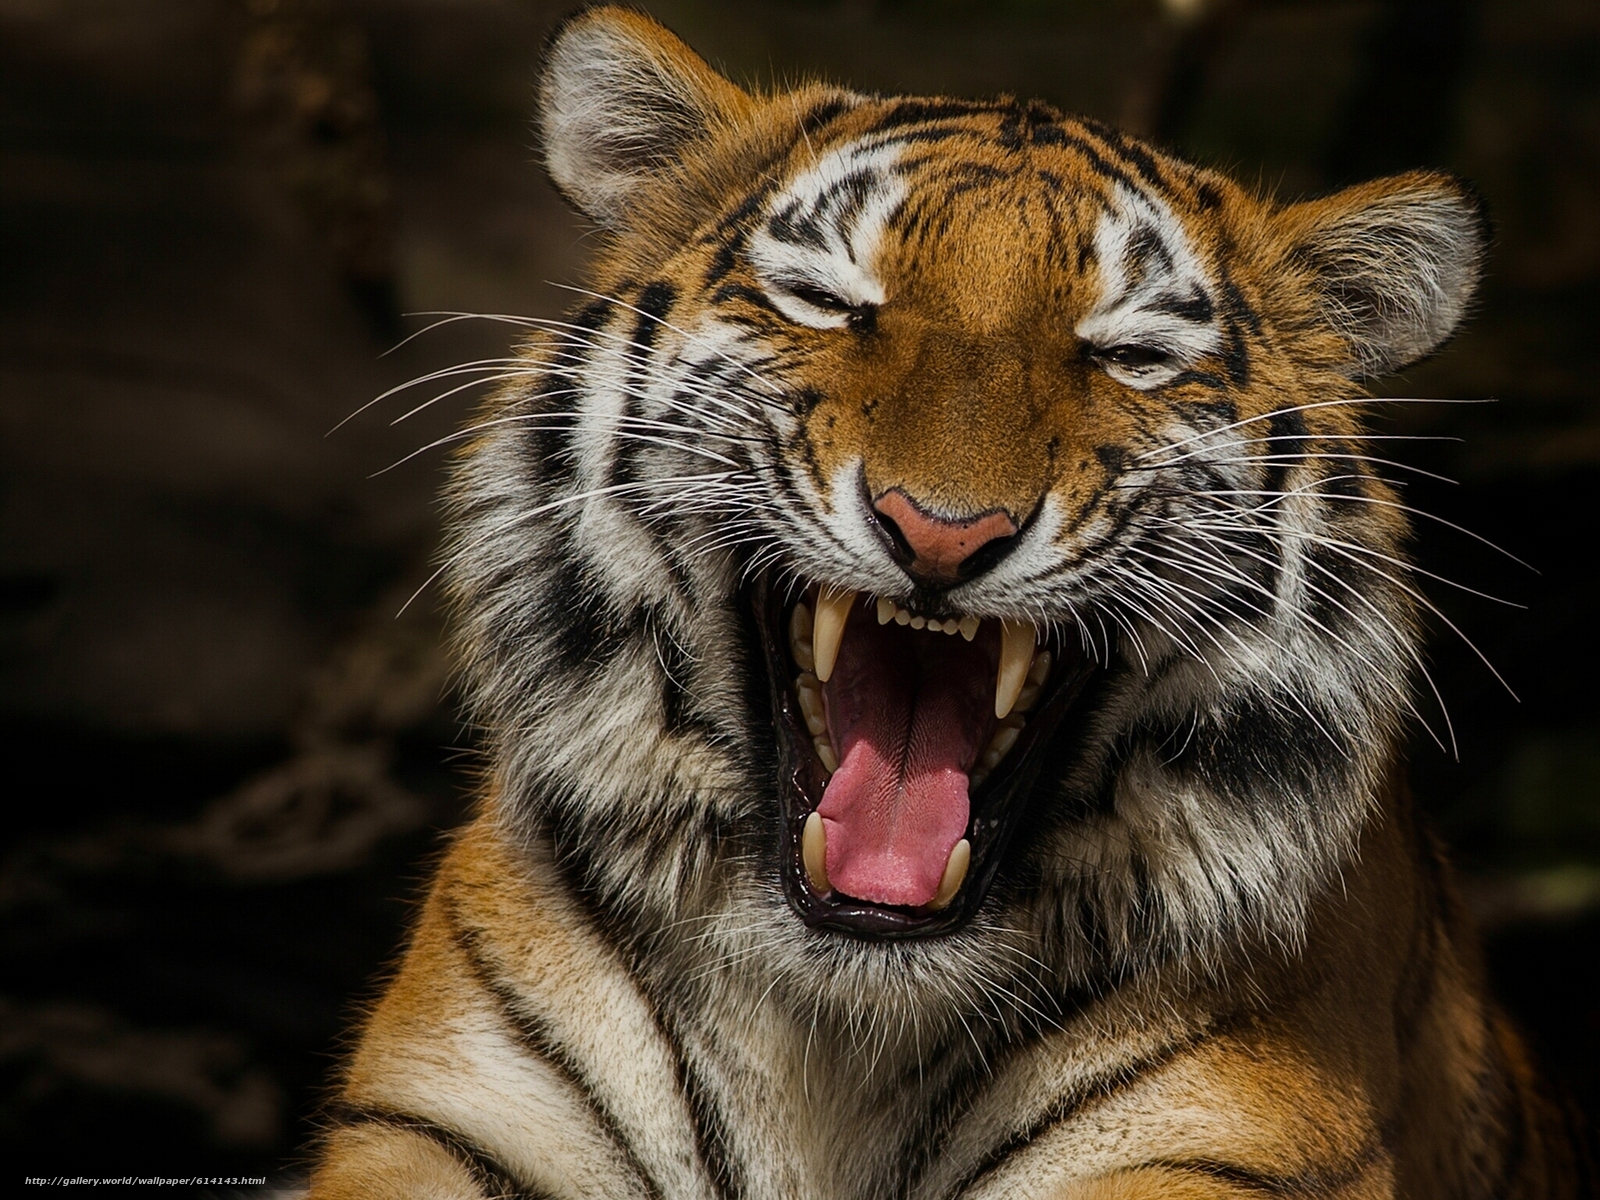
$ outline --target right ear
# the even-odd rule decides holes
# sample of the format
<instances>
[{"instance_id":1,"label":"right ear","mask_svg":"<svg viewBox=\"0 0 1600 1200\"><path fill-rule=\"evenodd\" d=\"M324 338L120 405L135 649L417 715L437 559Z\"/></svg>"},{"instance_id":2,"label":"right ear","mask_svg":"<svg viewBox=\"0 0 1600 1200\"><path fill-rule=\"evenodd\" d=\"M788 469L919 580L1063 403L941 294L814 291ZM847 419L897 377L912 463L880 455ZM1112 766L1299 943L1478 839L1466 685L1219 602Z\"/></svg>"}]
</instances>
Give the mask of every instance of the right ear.
<instances>
[{"instance_id":1,"label":"right ear","mask_svg":"<svg viewBox=\"0 0 1600 1200\"><path fill-rule=\"evenodd\" d=\"M717 72L675 35L650 18L631 10L609 5L586 10L569 19L551 38L539 90L539 116L547 167L555 183L574 205L607 228L624 229L640 205L674 183L674 176L688 154L749 113L755 106L752 98Z\"/></svg>"}]
</instances>

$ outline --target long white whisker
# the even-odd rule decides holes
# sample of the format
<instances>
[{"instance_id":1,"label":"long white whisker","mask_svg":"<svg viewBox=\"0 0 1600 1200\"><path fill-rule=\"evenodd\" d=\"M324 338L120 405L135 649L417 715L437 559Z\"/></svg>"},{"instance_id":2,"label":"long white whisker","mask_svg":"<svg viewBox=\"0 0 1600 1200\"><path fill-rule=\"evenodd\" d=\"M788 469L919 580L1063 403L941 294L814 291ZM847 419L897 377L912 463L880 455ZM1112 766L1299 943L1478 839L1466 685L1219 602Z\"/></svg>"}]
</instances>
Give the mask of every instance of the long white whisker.
<instances>
[{"instance_id":1,"label":"long white whisker","mask_svg":"<svg viewBox=\"0 0 1600 1200\"><path fill-rule=\"evenodd\" d=\"M1143 458L1168 452L1201 439L1208 438L1256 423L1297 413L1327 408L1398 403L1421 404L1481 404L1496 403L1493 399L1464 400L1427 398L1352 397L1345 397L1278 409L1207 430L1200 431L1188 437L1159 448L1139 454L1135 458Z\"/></svg>"}]
</instances>

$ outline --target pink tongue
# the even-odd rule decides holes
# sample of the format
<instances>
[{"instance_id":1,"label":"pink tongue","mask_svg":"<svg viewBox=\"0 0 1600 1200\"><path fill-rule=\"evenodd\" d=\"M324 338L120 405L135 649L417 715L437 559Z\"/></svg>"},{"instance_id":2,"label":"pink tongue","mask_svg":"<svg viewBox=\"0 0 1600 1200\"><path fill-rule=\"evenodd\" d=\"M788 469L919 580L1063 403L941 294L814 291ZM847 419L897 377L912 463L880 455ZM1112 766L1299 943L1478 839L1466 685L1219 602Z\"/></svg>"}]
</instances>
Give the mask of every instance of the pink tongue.
<instances>
[{"instance_id":1,"label":"pink tongue","mask_svg":"<svg viewBox=\"0 0 1600 1200\"><path fill-rule=\"evenodd\" d=\"M830 733L842 760L818 807L826 834L826 871L834 890L873 904L923 906L934 898L951 849L965 834L969 816L968 775L992 728L994 680L998 656L997 638L980 636L970 644L960 637L877 624L875 616L859 607L848 622L833 674L823 689Z\"/></svg>"}]
</instances>

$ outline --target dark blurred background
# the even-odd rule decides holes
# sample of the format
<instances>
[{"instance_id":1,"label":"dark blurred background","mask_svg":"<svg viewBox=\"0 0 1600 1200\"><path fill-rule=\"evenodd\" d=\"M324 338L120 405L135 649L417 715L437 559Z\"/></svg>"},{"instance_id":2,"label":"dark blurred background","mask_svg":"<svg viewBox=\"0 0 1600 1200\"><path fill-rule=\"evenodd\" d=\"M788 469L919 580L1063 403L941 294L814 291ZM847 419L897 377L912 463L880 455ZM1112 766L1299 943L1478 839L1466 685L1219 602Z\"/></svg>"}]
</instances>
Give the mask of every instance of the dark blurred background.
<instances>
[{"instance_id":1,"label":"dark blurred background","mask_svg":"<svg viewBox=\"0 0 1600 1200\"><path fill-rule=\"evenodd\" d=\"M395 616L430 573L442 456L435 450L377 475L462 422L469 398L457 395L396 426L409 397L387 400L324 436L372 397L423 372L503 351L512 330L489 322L450 326L381 357L430 310L555 315L590 235L540 178L529 118L537 48L567 4L522 0L0 0L0 688L7 805L0 873L0 1119L9 1161L31 1173L248 1173L291 1184L341 1032L394 952L441 835L463 816L471 774L471 736L458 722L431 589ZM1443 356L1385 385L1392 395L1495 402L1392 406L1380 421L1396 456L1460 482L1410 481L1407 500L1443 520L1420 525L1417 549L1428 571L1524 607L1507 607L1430 580L1437 620L1430 661L1460 750L1415 738L1414 783L1455 849L1501 996L1531 1033L1541 1059L1593 1113L1600 1108L1600 710L1595 700L1600 393L1600 7L1590 0L749 0L736 4L672 0L647 6L741 81L823 75L867 89L1030 94L1110 120L1289 196L1423 164L1460 172L1483 192L1497 229L1484 297L1468 327ZM1527 570L1450 525L1485 537L1536 568Z\"/></svg>"}]
</instances>

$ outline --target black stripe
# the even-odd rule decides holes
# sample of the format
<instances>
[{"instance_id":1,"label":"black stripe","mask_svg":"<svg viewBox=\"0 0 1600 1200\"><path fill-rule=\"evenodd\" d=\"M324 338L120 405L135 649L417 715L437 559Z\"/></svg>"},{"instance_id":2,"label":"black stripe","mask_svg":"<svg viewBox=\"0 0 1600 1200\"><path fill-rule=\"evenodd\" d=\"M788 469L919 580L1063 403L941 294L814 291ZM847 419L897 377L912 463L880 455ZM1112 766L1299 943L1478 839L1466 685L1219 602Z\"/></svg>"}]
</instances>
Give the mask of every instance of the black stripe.
<instances>
[{"instance_id":1,"label":"black stripe","mask_svg":"<svg viewBox=\"0 0 1600 1200\"><path fill-rule=\"evenodd\" d=\"M574 1059L538 1016L527 1011L520 997L496 975L481 946L479 933L465 924L454 904L446 904L445 913L452 941L466 959L475 982L496 1002L502 1016L526 1052L550 1065L582 1098L588 1111L653 1200L662 1200L663 1194L659 1182L645 1169L609 1108L598 1096L582 1065Z\"/></svg>"},{"instance_id":2,"label":"black stripe","mask_svg":"<svg viewBox=\"0 0 1600 1200\"><path fill-rule=\"evenodd\" d=\"M1128 164L1151 186L1162 191L1170 191L1170 186L1156 158L1147 147L1134 140L1120 130L1091 118L1082 118L1080 123L1089 132L1100 139L1111 152L1119 156Z\"/></svg>"},{"instance_id":3,"label":"black stripe","mask_svg":"<svg viewBox=\"0 0 1600 1200\"><path fill-rule=\"evenodd\" d=\"M553 565L541 577L536 608L526 625L525 635L536 640L553 665L567 675L579 675L586 679L615 659L627 646L633 629L627 615L610 606L603 583L580 564L568 562ZM521 576L495 581L494 586L502 592L526 584ZM575 536L571 512L561 514L564 536L569 543Z\"/></svg>"},{"instance_id":4,"label":"black stripe","mask_svg":"<svg viewBox=\"0 0 1600 1200\"><path fill-rule=\"evenodd\" d=\"M821 251L827 248L826 237L820 220L822 205L818 204L803 210L803 201L796 198L768 219L767 231L774 239L789 245L805 246Z\"/></svg>"},{"instance_id":5,"label":"black stripe","mask_svg":"<svg viewBox=\"0 0 1600 1200\"><path fill-rule=\"evenodd\" d=\"M433 1142L467 1171L486 1200L552 1200L550 1193L526 1187L491 1153L458 1131L429 1120L375 1106L339 1101L331 1107L328 1115L342 1126L350 1128L364 1124L410 1133Z\"/></svg>"},{"instance_id":6,"label":"black stripe","mask_svg":"<svg viewBox=\"0 0 1600 1200\"><path fill-rule=\"evenodd\" d=\"M1203 1033L1171 1044L1142 1061L1125 1064L1107 1076L1081 1085L1073 1095L1057 1097L1028 1127L1005 1138L965 1174L950 1194L961 1195L976 1187L983 1179L996 1171L1014 1154L1024 1149L1056 1127L1072 1119L1093 1101L1107 1100L1148 1072L1158 1069L1206 1041L1227 1031L1227 1026L1221 1025Z\"/></svg>"},{"instance_id":7,"label":"black stripe","mask_svg":"<svg viewBox=\"0 0 1600 1200\"><path fill-rule=\"evenodd\" d=\"M615 437L607 477L607 484L624 486L628 490L613 494L622 506L631 510L644 498L645 489L637 486L647 481L641 464L648 454L659 456L669 452L665 446L629 434L643 433L645 437L661 436L647 427L641 428L637 423L645 418L645 397L652 375L648 361L666 317L677 301L679 291L669 282L658 280L643 287L636 305L639 313L632 337L635 360L628 373L628 389L623 399L619 430L623 436ZM661 555L678 590L687 597L687 585L661 530L646 521L642 527ZM693 406L695 398L679 393L673 399Z\"/></svg>"},{"instance_id":8,"label":"black stripe","mask_svg":"<svg viewBox=\"0 0 1600 1200\"><path fill-rule=\"evenodd\" d=\"M1004 106L992 102L968 101L949 99L904 99L896 102L880 115L867 132L880 133L912 126L982 115L997 115L1004 111Z\"/></svg>"},{"instance_id":9,"label":"black stripe","mask_svg":"<svg viewBox=\"0 0 1600 1200\"><path fill-rule=\"evenodd\" d=\"M746 1193L746 1185L732 1153L727 1131L720 1112L702 1078L691 1069L681 1045L657 1013L657 1026L671 1047L678 1072L678 1082L690 1111L697 1152L720 1200L737 1200Z\"/></svg>"},{"instance_id":10,"label":"black stripe","mask_svg":"<svg viewBox=\"0 0 1600 1200\"><path fill-rule=\"evenodd\" d=\"M843 113L851 110L854 106L848 99L836 97L821 102L811 108L802 119L801 127L807 135L816 133Z\"/></svg>"},{"instance_id":11,"label":"black stripe","mask_svg":"<svg viewBox=\"0 0 1600 1200\"><path fill-rule=\"evenodd\" d=\"M1211 299L1196 285L1186 297L1173 293L1164 293L1146 306L1146 311L1170 315L1199 324L1209 324L1215 315Z\"/></svg>"},{"instance_id":12,"label":"black stripe","mask_svg":"<svg viewBox=\"0 0 1600 1200\"><path fill-rule=\"evenodd\" d=\"M579 398L571 394L582 386L576 378L589 361L590 355L599 339L593 336L604 331L617 309L611 300L598 297L570 314L569 321L577 329L560 331L554 335L554 350L577 361L561 361L561 373L546 373L531 403L533 413L575 410ZM530 421L525 427L524 446L531 459L532 476L547 478L568 473L576 460L571 442L578 422L569 416Z\"/></svg>"},{"instance_id":13,"label":"black stripe","mask_svg":"<svg viewBox=\"0 0 1600 1200\"><path fill-rule=\"evenodd\" d=\"M1223 377L1214 373L1196 370L1181 370L1164 385L1168 388L1176 388L1184 386L1198 386L1214 391L1221 391L1227 389L1229 385Z\"/></svg>"},{"instance_id":14,"label":"black stripe","mask_svg":"<svg viewBox=\"0 0 1600 1200\"><path fill-rule=\"evenodd\" d=\"M1110 161L1102 151L1106 148L1076 134L1064 126L1051 124L1041 126L1032 131L1031 138L1034 144L1056 146L1073 151L1086 159L1095 172L1135 191L1142 190L1126 170Z\"/></svg>"},{"instance_id":15,"label":"black stripe","mask_svg":"<svg viewBox=\"0 0 1600 1200\"><path fill-rule=\"evenodd\" d=\"M625 431L643 416L643 394L647 389L651 374L649 362L664 320L678 298L677 288L669 282L657 280L643 287L635 306L638 312L628 351L634 361L628 372L628 390L624 396L619 428ZM624 485L639 482L635 456L650 444L631 438L618 438L613 449L607 483Z\"/></svg>"},{"instance_id":16,"label":"black stripe","mask_svg":"<svg viewBox=\"0 0 1600 1200\"><path fill-rule=\"evenodd\" d=\"M707 1086L691 1066L679 1036L637 966L639 926L605 903L594 884L602 870L590 858L593 839L574 841L568 850L556 847L556 864L568 891L604 938L618 948L624 971L649 1010L654 1027L669 1048L679 1089L689 1110L698 1157L720 1200L739 1200L745 1194L745 1184L718 1109ZM733 844L739 837L737 830L707 822L709 828L684 835L700 839L703 844ZM753 685L763 699L769 694L764 681ZM765 776L770 776L776 765L766 764ZM769 840L763 836L758 843L765 847ZM753 629L748 640L754 644Z\"/></svg>"}]
</instances>

